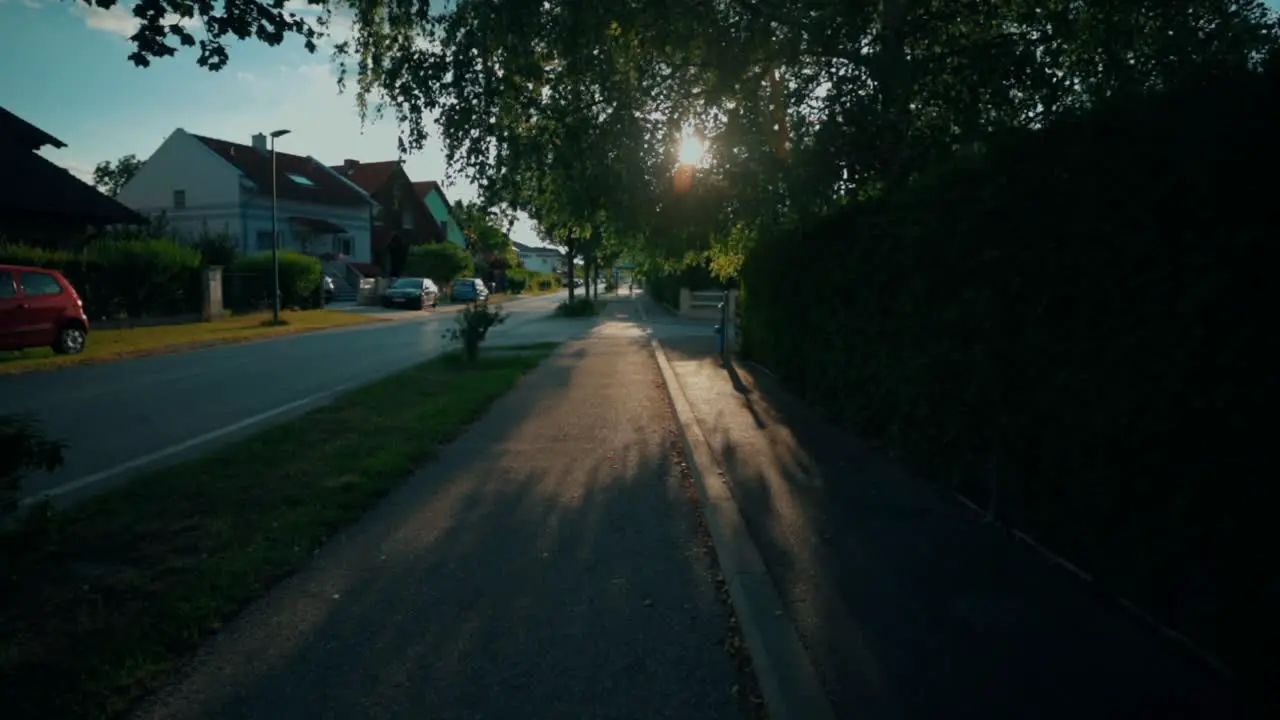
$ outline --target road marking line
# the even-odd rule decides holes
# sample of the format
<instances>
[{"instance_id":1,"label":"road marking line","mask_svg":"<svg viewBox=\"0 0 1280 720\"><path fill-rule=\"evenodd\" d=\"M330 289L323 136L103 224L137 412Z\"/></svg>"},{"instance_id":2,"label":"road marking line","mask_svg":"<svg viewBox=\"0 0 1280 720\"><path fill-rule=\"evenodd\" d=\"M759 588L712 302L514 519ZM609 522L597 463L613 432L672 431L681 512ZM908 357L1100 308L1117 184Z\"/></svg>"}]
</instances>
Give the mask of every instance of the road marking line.
<instances>
[{"instance_id":1,"label":"road marking line","mask_svg":"<svg viewBox=\"0 0 1280 720\"><path fill-rule=\"evenodd\" d=\"M135 469L243 429L271 418L338 393L348 388L352 384L344 384L286 404L155 452L134 459L109 469L97 472L66 483L21 500L19 506L26 506L54 496L62 495L83 488L127 471Z\"/></svg>"}]
</instances>

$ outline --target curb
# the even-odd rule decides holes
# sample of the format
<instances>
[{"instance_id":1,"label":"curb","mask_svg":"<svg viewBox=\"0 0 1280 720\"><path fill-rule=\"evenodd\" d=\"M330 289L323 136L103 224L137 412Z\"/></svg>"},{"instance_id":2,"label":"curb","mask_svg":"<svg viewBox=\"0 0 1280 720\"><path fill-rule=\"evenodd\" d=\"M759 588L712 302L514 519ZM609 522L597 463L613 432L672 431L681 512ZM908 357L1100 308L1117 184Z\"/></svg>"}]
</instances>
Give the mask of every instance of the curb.
<instances>
[{"instance_id":1,"label":"curb","mask_svg":"<svg viewBox=\"0 0 1280 720\"><path fill-rule=\"evenodd\" d=\"M727 480L717 464L684 392L660 342L649 338L674 408L690 467L703 507L709 533L746 643L769 716L773 720L834 720L835 716L813 666L774 586L734 499Z\"/></svg>"}]
</instances>

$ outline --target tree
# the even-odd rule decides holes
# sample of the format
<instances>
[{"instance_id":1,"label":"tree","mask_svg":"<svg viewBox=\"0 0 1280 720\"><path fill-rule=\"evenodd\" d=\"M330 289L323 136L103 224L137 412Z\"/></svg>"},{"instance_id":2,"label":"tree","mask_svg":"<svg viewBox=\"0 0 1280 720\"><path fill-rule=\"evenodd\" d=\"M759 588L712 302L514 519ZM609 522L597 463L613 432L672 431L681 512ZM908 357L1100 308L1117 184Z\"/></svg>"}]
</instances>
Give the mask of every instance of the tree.
<instances>
[{"instance_id":1,"label":"tree","mask_svg":"<svg viewBox=\"0 0 1280 720\"><path fill-rule=\"evenodd\" d=\"M106 194L113 197L117 195L123 186L129 182L141 168L143 163L135 154L128 154L115 161L101 161L95 167L93 173L93 183Z\"/></svg>"}]
</instances>

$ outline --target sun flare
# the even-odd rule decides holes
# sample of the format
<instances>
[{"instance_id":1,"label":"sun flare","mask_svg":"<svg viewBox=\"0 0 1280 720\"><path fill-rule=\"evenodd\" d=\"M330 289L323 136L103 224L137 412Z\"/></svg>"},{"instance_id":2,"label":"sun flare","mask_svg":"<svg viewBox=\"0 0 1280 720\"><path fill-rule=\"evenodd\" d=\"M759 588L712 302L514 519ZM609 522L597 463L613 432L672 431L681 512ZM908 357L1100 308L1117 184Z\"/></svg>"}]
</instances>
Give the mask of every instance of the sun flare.
<instances>
[{"instance_id":1,"label":"sun flare","mask_svg":"<svg viewBox=\"0 0 1280 720\"><path fill-rule=\"evenodd\" d=\"M681 165L696 165L700 163L703 157L705 150L705 143L690 129L686 129L681 137L678 155L678 160Z\"/></svg>"}]
</instances>

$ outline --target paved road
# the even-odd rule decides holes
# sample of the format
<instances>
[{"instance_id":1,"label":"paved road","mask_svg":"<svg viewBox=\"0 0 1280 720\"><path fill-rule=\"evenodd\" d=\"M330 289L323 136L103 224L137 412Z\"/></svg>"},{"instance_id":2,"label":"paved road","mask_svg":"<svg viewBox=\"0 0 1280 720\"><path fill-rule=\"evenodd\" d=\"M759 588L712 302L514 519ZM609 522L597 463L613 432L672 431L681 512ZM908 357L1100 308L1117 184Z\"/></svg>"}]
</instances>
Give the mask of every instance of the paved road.
<instances>
[{"instance_id":1,"label":"paved road","mask_svg":"<svg viewBox=\"0 0 1280 720\"><path fill-rule=\"evenodd\" d=\"M42 417L52 435L70 442L67 463L56 473L30 476L23 493L26 498L82 482L59 497L69 501L121 481L140 470L208 451L213 445L252 433L266 424L292 417L332 398L335 390L363 384L419 362L444 350L442 331L455 317L448 312L413 319L216 348L197 352L72 368L51 372L0 377L0 412L31 411ZM490 342L494 344L568 339L587 331L592 320L551 320L549 313L565 296L561 293L508 303L509 321L495 330Z\"/></svg>"},{"instance_id":2,"label":"paved road","mask_svg":"<svg viewBox=\"0 0 1280 720\"><path fill-rule=\"evenodd\" d=\"M534 372L474 427L355 526L327 543L311 564L231 623L202 652L183 679L140 711L138 718L406 719L551 718L727 720L742 716L732 691L736 676L723 642L729 621L710 577L712 567L697 529L691 490L683 485L674 456L674 419L644 332L619 311L596 327L589 339L573 343Z\"/></svg>"}]
</instances>

